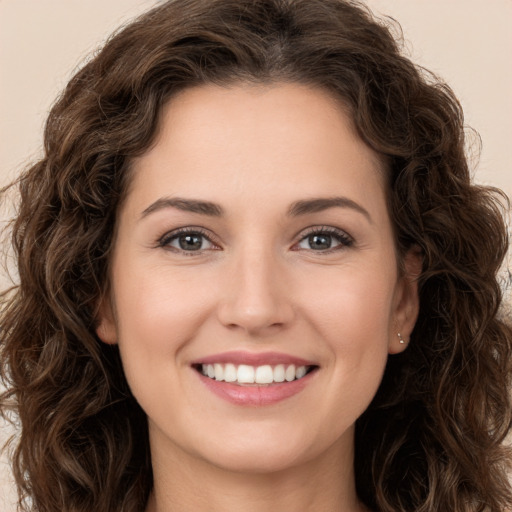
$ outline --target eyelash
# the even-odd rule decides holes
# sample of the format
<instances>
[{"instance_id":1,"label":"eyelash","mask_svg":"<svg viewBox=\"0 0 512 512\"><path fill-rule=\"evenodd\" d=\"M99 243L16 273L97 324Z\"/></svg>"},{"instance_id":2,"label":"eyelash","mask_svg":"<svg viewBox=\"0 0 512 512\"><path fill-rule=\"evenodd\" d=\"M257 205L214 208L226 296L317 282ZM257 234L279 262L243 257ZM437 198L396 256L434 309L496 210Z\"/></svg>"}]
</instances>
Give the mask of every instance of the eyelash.
<instances>
[{"instance_id":1,"label":"eyelash","mask_svg":"<svg viewBox=\"0 0 512 512\"><path fill-rule=\"evenodd\" d=\"M298 243L299 243L311 236L318 235L327 235L335 239L339 242L339 245L329 249L325 250L317 251L310 249L309 250L313 252L317 252L323 254L329 254L353 246L354 241L348 234L341 230L337 228L326 226L321 227L313 228L302 235Z\"/></svg>"},{"instance_id":2,"label":"eyelash","mask_svg":"<svg viewBox=\"0 0 512 512\"><path fill-rule=\"evenodd\" d=\"M158 240L158 247L159 247L171 250L174 252L178 252L183 254L187 256L193 256L204 253L204 250L194 251L187 251L180 249L172 247L169 244L175 239L183 235L198 235L204 238L214 245L218 245L217 241L211 235L201 228L195 228L188 227L184 228L181 228L165 234Z\"/></svg>"},{"instance_id":3,"label":"eyelash","mask_svg":"<svg viewBox=\"0 0 512 512\"><path fill-rule=\"evenodd\" d=\"M157 246L159 247L177 252L187 256L193 256L202 254L205 250L188 251L169 246L172 241L183 235L198 235L204 238L211 243L215 245L220 245L212 235L201 228L185 227L187 228L181 228L165 234L158 239ZM322 254L328 254L353 246L354 240L345 232L337 228L327 226L324 226L311 229L302 235L296 245L309 237L316 235L326 235L335 238L340 244L330 249L316 251L313 249L297 249L300 250L306 250Z\"/></svg>"}]
</instances>

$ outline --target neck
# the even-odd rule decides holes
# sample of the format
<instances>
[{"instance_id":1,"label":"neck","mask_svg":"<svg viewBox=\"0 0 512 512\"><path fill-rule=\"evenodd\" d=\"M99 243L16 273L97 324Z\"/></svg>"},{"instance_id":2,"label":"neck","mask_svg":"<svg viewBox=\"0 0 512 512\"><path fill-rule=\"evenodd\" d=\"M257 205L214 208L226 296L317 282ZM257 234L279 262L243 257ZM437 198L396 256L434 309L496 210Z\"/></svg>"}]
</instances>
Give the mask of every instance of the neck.
<instances>
[{"instance_id":1,"label":"neck","mask_svg":"<svg viewBox=\"0 0 512 512\"><path fill-rule=\"evenodd\" d=\"M314 510L326 510L340 512L361 512L365 510L357 499L353 467L353 445L349 445L348 451L346 446L331 446L327 452L305 462L277 471L266 473L230 471L193 456L175 447L172 454L162 452L152 453L153 462L154 488L145 512L194 512L198 510L207 510L213 512L229 512L241 510L245 512L260 512L264 510L303 512Z\"/></svg>"}]
</instances>

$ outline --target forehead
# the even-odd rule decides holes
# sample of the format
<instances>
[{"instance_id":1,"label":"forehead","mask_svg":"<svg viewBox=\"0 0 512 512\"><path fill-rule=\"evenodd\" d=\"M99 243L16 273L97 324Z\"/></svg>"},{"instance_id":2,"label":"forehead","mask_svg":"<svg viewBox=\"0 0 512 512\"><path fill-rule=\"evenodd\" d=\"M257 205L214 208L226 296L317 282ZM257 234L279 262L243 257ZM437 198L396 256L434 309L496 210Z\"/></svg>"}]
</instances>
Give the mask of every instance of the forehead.
<instances>
[{"instance_id":1,"label":"forehead","mask_svg":"<svg viewBox=\"0 0 512 512\"><path fill-rule=\"evenodd\" d=\"M325 195L327 189L343 188L352 193L362 196L384 190L385 166L381 158L361 140L343 103L323 90L302 85L285 83L270 85L237 85L226 87L208 85L187 89L171 99L162 111L161 122L154 144L146 153L133 161L134 174L131 190L147 202L155 198L148 195L164 192L192 195L212 195L230 192L249 198L258 192L266 193L269 200L285 191L290 195L304 195L307 188L309 195Z\"/></svg>"}]
</instances>

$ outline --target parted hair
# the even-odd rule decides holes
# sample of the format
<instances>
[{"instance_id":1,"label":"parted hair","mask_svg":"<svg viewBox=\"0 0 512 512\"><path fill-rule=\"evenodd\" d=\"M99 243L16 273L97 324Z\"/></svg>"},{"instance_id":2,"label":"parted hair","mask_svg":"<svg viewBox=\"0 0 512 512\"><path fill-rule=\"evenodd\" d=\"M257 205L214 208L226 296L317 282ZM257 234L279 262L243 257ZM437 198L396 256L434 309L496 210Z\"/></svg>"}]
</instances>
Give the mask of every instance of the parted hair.
<instances>
[{"instance_id":1,"label":"parted hair","mask_svg":"<svg viewBox=\"0 0 512 512\"><path fill-rule=\"evenodd\" d=\"M499 308L503 301L498 276L508 245L505 220L506 197L495 189L471 184L467 152L467 139L461 107L449 87L432 74L414 65L404 54L398 24L375 19L364 5L348 0L173 0L165 2L118 31L73 77L49 113L44 135L44 154L8 188L17 191L17 210L8 230L19 279L2 294L0 317L1 373L6 389L1 402L2 413L20 426L11 444L12 464L20 498L20 510L43 512L143 512L153 484L146 416L133 397L124 376L117 347L101 343L95 332L100 301L109 291L109 268L118 211L129 185L133 158L144 153L155 140L163 105L180 90L201 85L298 83L323 89L344 103L362 140L387 162L388 202L399 260L412 246L420 249L424 259L419 279L420 313L406 352L389 357L383 381L371 405L356 423L355 468L357 492L362 502L375 511L453 512L504 511L512 504L507 474L511 457L503 441L511 427L512 330Z\"/></svg>"}]
</instances>

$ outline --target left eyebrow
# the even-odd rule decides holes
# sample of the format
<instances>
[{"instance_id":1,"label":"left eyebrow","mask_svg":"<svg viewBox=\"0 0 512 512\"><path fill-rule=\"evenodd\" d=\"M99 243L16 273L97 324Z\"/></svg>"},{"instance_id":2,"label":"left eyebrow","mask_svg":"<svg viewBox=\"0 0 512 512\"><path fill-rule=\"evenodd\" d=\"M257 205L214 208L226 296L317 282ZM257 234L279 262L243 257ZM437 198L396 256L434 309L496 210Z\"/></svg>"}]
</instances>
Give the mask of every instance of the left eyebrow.
<instances>
[{"instance_id":1,"label":"left eyebrow","mask_svg":"<svg viewBox=\"0 0 512 512\"><path fill-rule=\"evenodd\" d=\"M305 200L300 200L291 204L288 210L287 214L294 217L323 211L330 208L337 207L352 209L366 217L366 219L373 225L373 221L368 211L355 201L345 197L335 196L337 197L321 198L316 198Z\"/></svg>"},{"instance_id":2,"label":"left eyebrow","mask_svg":"<svg viewBox=\"0 0 512 512\"><path fill-rule=\"evenodd\" d=\"M215 203L205 201L183 198L171 198L165 197L159 199L146 208L141 214L141 218L143 218L154 212L168 208L175 208L184 211L218 217L222 216L224 212L221 206Z\"/></svg>"}]
</instances>

